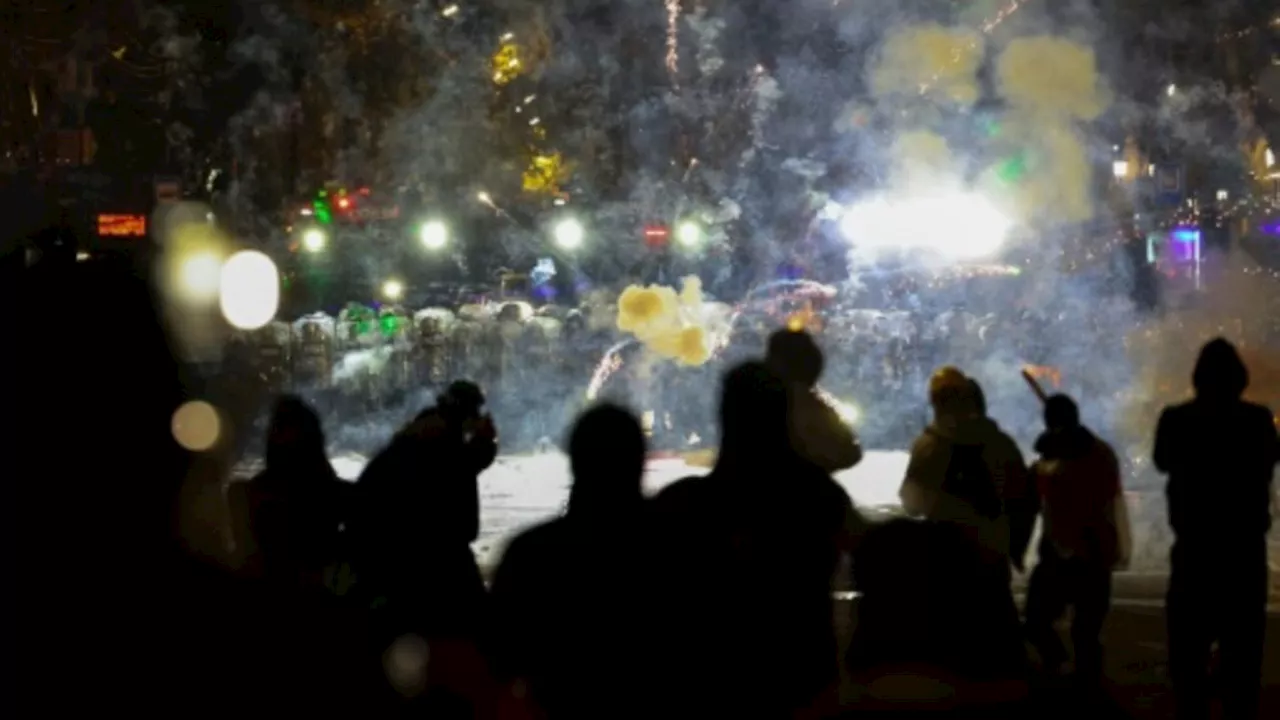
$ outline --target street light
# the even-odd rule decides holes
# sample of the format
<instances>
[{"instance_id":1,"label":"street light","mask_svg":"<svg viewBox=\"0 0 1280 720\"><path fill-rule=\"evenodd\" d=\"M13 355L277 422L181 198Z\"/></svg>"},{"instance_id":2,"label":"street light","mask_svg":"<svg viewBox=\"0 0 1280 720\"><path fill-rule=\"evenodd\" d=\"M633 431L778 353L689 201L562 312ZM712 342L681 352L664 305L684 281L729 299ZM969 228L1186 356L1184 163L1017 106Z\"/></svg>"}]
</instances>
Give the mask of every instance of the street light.
<instances>
[{"instance_id":1,"label":"street light","mask_svg":"<svg viewBox=\"0 0 1280 720\"><path fill-rule=\"evenodd\" d=\"M220 305L224 318L233 326L240 329L251 330L265 326L274 319L279 306L280 292L279 272L275 264L267 255L257 251L248 250L235 253L222 265L219 292Z\"/></svg>"},{"instance_id":2,"label":"street light","mask_svg":"<svg viewBox=\"0 0 1280 720\"><path fill-rule=\"evenodd\" d=\"M553 233L554 240L559 247L566 250L574 250L582 245L585 235L585 230L580 222L571 218L560 221L555 227Z\"/></svg>"},{"instance_id":3,"label":"street light","mask_svg":"<svg viewBox=\"0 0 1280 720\"><path fill-rule=\"evenodd\" d=\"M677 226L676 235L677 241L682 245L688 248L696 247L701 244L703 237L702 229L698 224L692 221L684 221Z\"/></svg>"},{"instance_id":4,"label":"street light","mask_svg":"<svg viewBox=\"0 0 1280 720\"><path fill-rule=\"evenodd\" d=\"M308 252L315 253L323 251L327 244L327 237L324 231L318 228L313 228L305 231L302 237L302 242L304 247Z\"/></svg>"},{"instance_id":5,"label":"street light","mask_svg":"<svg viewBox=\"0 0 1280 720\"><path fill-rule=\"evenodd\" d=\"M1129 173L1129 165L1128 161L1122 160L1118 160L1113 163L1113 174L1115 178L1120 179L1127 178Z\"/></svg>"},{"instance_id":6,"label":"street light","mask_svg":"<svg viewBox=\"0 0 1280 720\"><path fill-rule=\"evenodd\" d=\"M404 286L400 281L392 279L385 282L382 287L383 294L389 301L398 301L403 297L404 291Z\"/></svg>"},{"instance_id":7,"label":"street light","mask_svg":"<svg viewBox=\"0 0 1280 720\"><path fill-rule=\"evenodd\" d=\"M422 224L419 231L419 238L425 248L429 250L437 250L441 249L447 245L449 237L448 229L442 221L432 220Z\"/></svg>"}]
</instances>

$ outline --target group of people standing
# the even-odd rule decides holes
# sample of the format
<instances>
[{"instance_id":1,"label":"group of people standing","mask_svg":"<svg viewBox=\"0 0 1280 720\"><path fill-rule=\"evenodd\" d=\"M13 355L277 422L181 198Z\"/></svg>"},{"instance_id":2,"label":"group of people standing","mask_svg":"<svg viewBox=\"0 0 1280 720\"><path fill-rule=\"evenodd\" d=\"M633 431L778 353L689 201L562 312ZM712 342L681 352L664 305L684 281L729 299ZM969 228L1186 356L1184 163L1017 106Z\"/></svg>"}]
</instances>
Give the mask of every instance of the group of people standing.
<instances>
[{"instance_id":1,"label":"group of people standing","mask_svg":"<svg viewBox=\"0 0 1280 720\"><path fill-rule=\"evenodd\" d=\"M241 506L246 542L259 548L254 573L286 592L331 592L335 560L355 568L349 597L369 617L368 650L383 697L395 706L470 717L518 710L554 717L753 716L828 717L841 711L841 685L869 688L861 703L902 709L939 702L929 687L946 686L948 699L981 714L1002 711L1025 699L1031 672L1026 643L1048 677L1071 676L1086 692L1100 689L1104 672L1101 636L1110 605L1112 572L1127 565L1130 545L1119 459L1109 445L1081 424L1077 404L1064 394L1047 397L1035 461L1028 466L1015 442L987 415L982 388L956 368L942 367L928 384L933 420L914 443L900 494L907 519L867 523L830 475L862 461L857 436L815 393L824 357L811 335L784 329L770 337L765 358L740 364L725 375L719 404L720 450L710 474L680 480L649 500L641 492L647 452L644 428L633 412L615 404L598 404L578 417L567 444L574 480L566 513L515 537L487 587L468 547L478 534L478 476L497 456L497 435L479 386L459 380L395 436L352 486L338 481L327 464L319 419L297 399L280 400L271 426L265 472L246 486ZM1176 535L1169 595L1170 663L1181 716L1208 717L1210 647L1220 648L1224 708L1233 719L1256 716L1267 587L1265 536L1270 524L1270 483L1279 445L1269 411L1241 400L1248 374L1232 346L1218 339L1205 347L1195 373L1196 399L1166 411L1157 430L1155 461L1169 480L1170 517ZM1011 589L1012 572L1022 572L1038 518L1040 533L1022 620ZM850 585L859 595L853 624L833 604L832 588ZM1054 627L1070 606L1074 609L1069 653ZM837 629L852 624L846 648Z\"/></svg>"}]
</instances>

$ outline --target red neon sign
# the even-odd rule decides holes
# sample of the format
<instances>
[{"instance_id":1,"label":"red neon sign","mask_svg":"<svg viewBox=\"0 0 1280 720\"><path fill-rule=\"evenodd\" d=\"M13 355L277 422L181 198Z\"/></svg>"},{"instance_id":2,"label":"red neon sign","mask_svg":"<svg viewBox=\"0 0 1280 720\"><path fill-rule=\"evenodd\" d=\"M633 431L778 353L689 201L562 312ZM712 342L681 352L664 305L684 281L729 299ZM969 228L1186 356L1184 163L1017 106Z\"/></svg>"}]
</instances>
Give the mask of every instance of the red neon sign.
<instances>
[{"instance_id":1,"label":"red neon sign","mask_svg":"<svg viewBox=\"0 0 1280 720\"><path fill-rule=\"evenodd\" d=\"M97 220L97 228L99 236L108 237L146 237L147 233L146 217L142 215L122 214L99 214Z\"/></svg>"}]
</instances>

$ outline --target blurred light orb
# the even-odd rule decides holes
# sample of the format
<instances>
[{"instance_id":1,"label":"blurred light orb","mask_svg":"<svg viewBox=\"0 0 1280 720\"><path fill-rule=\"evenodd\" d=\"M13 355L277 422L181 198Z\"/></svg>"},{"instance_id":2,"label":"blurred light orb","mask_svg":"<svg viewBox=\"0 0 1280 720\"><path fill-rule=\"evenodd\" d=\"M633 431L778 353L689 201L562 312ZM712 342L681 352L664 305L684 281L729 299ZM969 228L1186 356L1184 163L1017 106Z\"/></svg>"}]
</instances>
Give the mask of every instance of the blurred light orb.
<instances>
[{"instance_id":1,"label":"blurred light orb","mask_svg":"<svg viewBox=\"0 0 1280 720\"><path fill-rule=\"evenodd\" d=\"M448 229L444 223L437 220L424 222L419 231L419 239L427 250L438 250L443 248L447 245L449 237Z\"/></svg>"},{"instance_id":2,"label":"blurred light orb","mask_svg":"<svg viewBox=\"0 0 1280 720\"><path fill-rule=\"evenodd\" d=\"M221 268L219 296L221 311L227 322L238 329L251 330L265 326L273 320L279 307L280 295L280 282L277 267L269 257L259 251L241 251L229 258Z\"/></svg>"},{"instance_id":3,"label":"blurred light orb","mask_svg":"<svg viewBox=\"0 0 1280 720\"><path fill-rule=\"evenodd\" d=\"M197 251L183 258L179 267L178 281L180 290L185 294L196 300L211 300L218 295L221 281L222 263L218 255L208 251Z\"/></svg>"},{"instance_id":4,"label":"blurred light orb","mask_svg":"<svg viewBox=\"0 0 1280 720\"><path fill-rule=\"evenodd\" d=\"M574 250L581 246L585 237L585 230L581 223L571 218L560 221L554 228L553 236L557 245L566 250Z\"/></svg>"},{"instance_id":5,"label":"blurred light orb","mask_svg":"<svg viewBox=\"0 0 1280 720\"><path fill-rule=\"evenodd\" d=\"M221 422L216 408L206 402L197 400L184 403L174 413L171 420L171 432L176 442L185 449L194 452L205 452L217 445L221 432Z\"/></svg>"},{"instance_id":6,"label":"blurred light orb","mask_svg":"<svg viewBox=\"0 0 1280 720\"><path fill-rule=\"evenodd\" d=\"M303 233L302 240L303 247L309 252L314 253L322 252L327 247L327 237L324 231L317 228L307 230Z\"/></svg>"},{"instance_id":7,"label":"blurred light orb","mask_svg":"<svg viewBox=\"0 0 1280 720\"><path fill-rule=\"evenodd\" d=\"M988 256L1001 248L1013 226L1012 221L982 195L969 193L955 193L929 197L877 198L849 207L840 220L840 228L846 239L860 249L900 252L915 250L931 251L950 259L969 260Z\"/></svg>"},{"instance_id":8,"label":"blurred light orb","mask_svg":"<svg viewBox=\"0 0 1280 720\"><path fill-rule=\"evenodd\" d=\"M405 635L395 640L386 650L383 657L383 668L388 681L402 696L413 697L421 693L427 686L427 675L431 659L430 647L424 638L416 635Z\"/></svg>"},{"instance_id":9,"label":"blurred light orb","mask_svg":"<svg viewBox=\"0 0 1280 720\"><path fill-rule=\"evenodd\" d=\"M402 298L404 293L404 285L400 281L392 279L385 282L382 287L382 294L389 300L396 301Z\"/></svg>"},{"instance_id":10,"label":"blurred light orb","mask_svg":"<svg viewBox=\"0 0 1280 720\"><path fill-rule=\"evenodd\" d=\"M696 223L692 221L684 221L677 226L676 233L677 241L682 245L690 248L695 247L701 244L703 237L703 233L701 227Z\"/></svg>"}]
</instances>

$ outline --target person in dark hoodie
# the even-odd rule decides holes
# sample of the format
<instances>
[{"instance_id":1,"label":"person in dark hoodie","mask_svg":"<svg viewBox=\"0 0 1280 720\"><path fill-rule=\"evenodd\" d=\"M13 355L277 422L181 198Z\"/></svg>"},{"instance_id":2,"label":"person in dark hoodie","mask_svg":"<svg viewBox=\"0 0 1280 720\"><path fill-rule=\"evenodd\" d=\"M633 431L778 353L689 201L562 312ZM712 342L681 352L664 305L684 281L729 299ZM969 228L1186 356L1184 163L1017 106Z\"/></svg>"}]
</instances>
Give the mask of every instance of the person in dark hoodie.
<instances>
[{"instance_id":1,"label":"person in dark hoodie","mask_svg":"<svg viewBox=\"0 0 1280 720\"><path fill-rule=\"evenodd\" d=\"M439 716L470 716L489 698L484 683L487 672L480 656L486 622L486 589L470 545L479 533L478 475L495 460L498 439L490 417L484 411L484 395L475 383L455 380L437 400L437 405L422 412L395 436L389 445L368 464L357 484L360 507L350 530L355 548L358 592L372 608L374 650L379 658L418 658L423 643L429 643L432 672L427 675L425 663L406 660L386 675L399 695L411 698L412 711Z\"/></svg>"},{"instance_id":2,"label":"person in dark hoodie","mask_svg":"<svg viewBox=\"0 0 1280 720\"><path fill-rule=\"evenodd\" d=\"M567 514L520 533L505 550L490 589L494 613L495 666L503 683L513 688L522 683L537 709L550 718L645 717L641 702L650 688L643 678L648 665L643 649L648 638L645 623L653 605L647 601L651 541L646 526L641 484L645 469L646 443L640 421L630 410L605 403L582 413L570 435L568 449L573 476Z\"/></svg>"},{"instance_id":3,"label":"person in dark hoodie","mask_svg":"<svg viewBox=\"0 0 1280 720\"><path fill-rule=\"evenodd\" d=\"M1227 719L1258 717L1268 586L1266 535L1271 525L1272 479L1280 448L1271 410L1241 399L1249 383L1248 371L1233 345L1220 337L1204 345L1193 373L1194 400L1166 408L1159 419L1154 445L1154 464L1169 477L1166 490L1169 520L1175 536L1167 601L1170 671L1180 718L1208 718L1210 707L1209 660L1213 643L1218 642L1224 715Z\"/></svg>"},{"instance_id":4,"label":"person in dark hoodie","mask_svg":"<svg viewBox=\"0 0 1280 720\"><path fill-rule=\"evenodd\" d=\"M657 541L660 627L655 630L656 646L672 648L662 659L664 680L659 689L669 714L686 717L787 717L826 698L838 679L837 652L833 624L832 583L842 553L849 552L862 528L848 495L822 470L798 456L791 446L787 415L789 400L786 384L761 362L746 362L731 370L724 379L720 407L720 451L710 475L682 479L664 489L654 500L655 524L663 529Z\"/></svg>"},{"instance_id":5,"label":"person in dark hoodie","mask_svg":"<svg viewBox=\"0 0 1280 720\"><path fill-rule=\"evenodd\" d=\"M326 570L340 558L340 528L350 508L350 487L338 478L327 458L321 420L301 398L285 395L276 402L268 430L265 470L250 481L245 489L247 537L242 538L247 546L244 550L252 574L276 586L315 590L324 588Z\"/></svg>"},{"instance_id":6,"label":"person in dark hoodie","mask_svg":"<svg viewBox=\"0 0 1280 720\"><path fill-rule=\"evenodd\" d=\"M1040 459L1033 466L1043 523L1037 563L1029 583L1025 626L1028 639L1039 651L1046 671L1056 675L1068 658L1054 625L1070 604L1075 610L1071 631L1076 661L1076 678L1083 686L1095 686L1102 674L1101 630L1110 606L1111 571L1128 563L1128 520L1124 512L1119 460L1112 448L1080 423L1076 402L1064 395L1053 395L1044 405L1045 431L1034 445Z\"/></svg>"},{"instance_id":7,"label":"person in dark hoodie","mask_svg":"<svg viewBox=\"0 0 1280 720\"><path fill-rule=\"evenodd\" d=\"M792 444L798 454L827 473L835 473L855 466L862 460L862 450L852 428L842 420L836 410L822 400L815 392L817 383L824 369L823 353L810 333L785 328L775 332L769 337L765 364L787 384L790 397L789 421Z\"/></svg>"}]
</instances>

